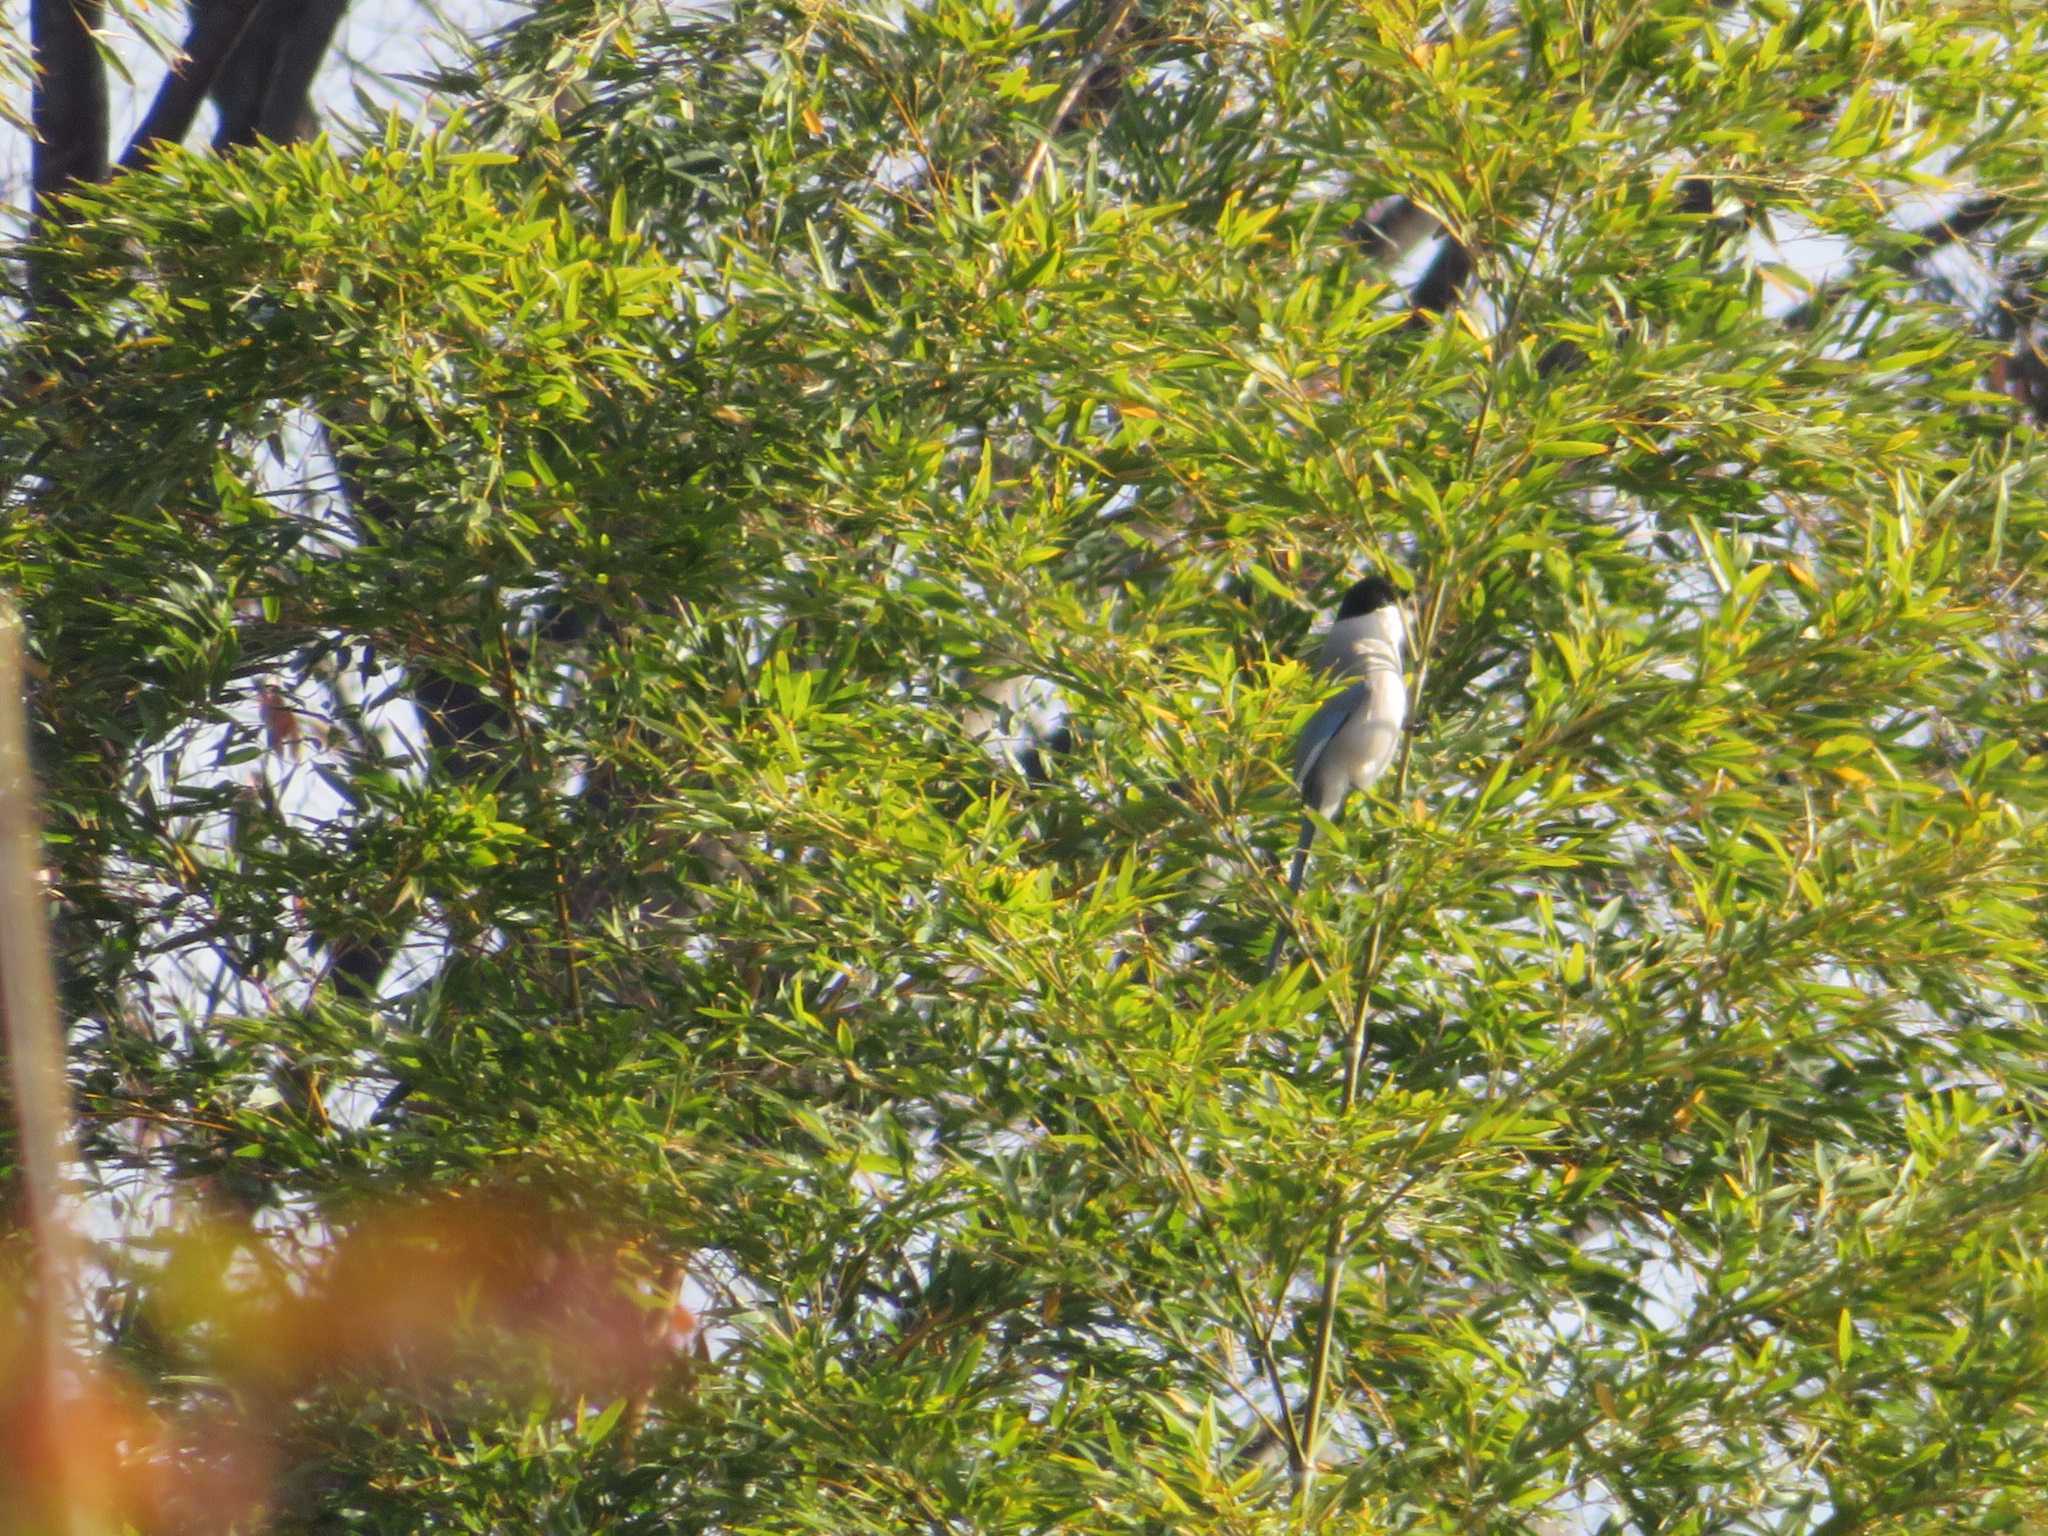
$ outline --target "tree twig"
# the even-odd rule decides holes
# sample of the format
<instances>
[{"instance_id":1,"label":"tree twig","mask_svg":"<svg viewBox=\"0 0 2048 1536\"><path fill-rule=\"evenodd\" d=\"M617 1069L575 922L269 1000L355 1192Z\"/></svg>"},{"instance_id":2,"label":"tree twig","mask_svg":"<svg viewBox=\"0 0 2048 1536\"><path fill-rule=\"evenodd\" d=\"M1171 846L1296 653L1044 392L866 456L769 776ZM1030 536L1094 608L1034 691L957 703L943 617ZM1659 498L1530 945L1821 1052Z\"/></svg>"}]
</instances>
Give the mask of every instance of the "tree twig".
<instances>
[{"instance_id":1,"label":"tree twig","mask_svg":"<svg viewBox=\"0 0 2048 1536\"><path fill-rule=\"evenodd\" d=\"M1920 263L1943 248L1966 241L2011 211L2004 196L1986 196L1970 199L1945 216L1913 229L1899 232L1897 244L1879 257L1880 265L1908 275ZM1855 280L1853 276L1823 285L1813 296L1786 314L1783 323L1791 329L1808 329L1818 322L1824 309Z\"/></svg>"},{"instance_id":2,"label":"tree twig","mask_svg":"<svg viewBox=\"0 0 2048 1536\"><path fill-rule=\"evenodd\" d=\"M1045 134L1028 159L1020 177L1017 196L1020 201L1029 195L1037 177L1050 156L1054 137L1059 127L1105 61L1111 48L1134 8L1137 0L1123 0L1098 35L1094 46L1056 104Z\"/></svg>"}]
</instances>

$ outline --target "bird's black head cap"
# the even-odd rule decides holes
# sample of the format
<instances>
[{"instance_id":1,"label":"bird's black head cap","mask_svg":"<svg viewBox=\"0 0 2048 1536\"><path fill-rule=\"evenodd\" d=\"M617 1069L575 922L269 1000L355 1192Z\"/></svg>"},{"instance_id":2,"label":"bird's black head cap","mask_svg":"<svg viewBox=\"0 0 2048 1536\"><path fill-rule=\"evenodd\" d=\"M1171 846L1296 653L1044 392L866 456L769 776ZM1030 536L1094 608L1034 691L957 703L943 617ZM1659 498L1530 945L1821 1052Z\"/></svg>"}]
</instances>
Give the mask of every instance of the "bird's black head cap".
<instances>
[{"instance_id":1,"label":"bird's black head cap","mask_svg":"<svg viewBox=\"0 0 2048 1536\"><path fill-rule=\"evenodd\" d=\"M1337 619L1342 620L1363 616L1398 603L1398 593L1388 578L1375 573L1358 581L1347 591L1338 610Z\"/></svg>"}]
</instances>

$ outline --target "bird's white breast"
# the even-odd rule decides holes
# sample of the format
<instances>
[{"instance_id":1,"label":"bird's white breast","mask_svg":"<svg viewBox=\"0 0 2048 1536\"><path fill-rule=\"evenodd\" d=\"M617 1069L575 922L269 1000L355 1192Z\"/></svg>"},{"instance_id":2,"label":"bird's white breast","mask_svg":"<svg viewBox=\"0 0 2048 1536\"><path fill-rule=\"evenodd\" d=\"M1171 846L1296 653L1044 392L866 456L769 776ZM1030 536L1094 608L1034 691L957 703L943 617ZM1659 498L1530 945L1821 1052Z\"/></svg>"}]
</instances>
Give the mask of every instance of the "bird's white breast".
<instances>
[{"instance_id":1,"label":"bird's white breast","mask_svg":"<svg viewBox=\"0 0 2048 1536\"><path fill-rule=\"evenodd\" d=\"M1375 612L1335 622L1324 638L1320 661L1324 671L1342 676L1364 677L1376 672L1390 671L1399 677L1403 635L1399 614L1392 608L1384 608Z\"/></svg>"}]
</instances>

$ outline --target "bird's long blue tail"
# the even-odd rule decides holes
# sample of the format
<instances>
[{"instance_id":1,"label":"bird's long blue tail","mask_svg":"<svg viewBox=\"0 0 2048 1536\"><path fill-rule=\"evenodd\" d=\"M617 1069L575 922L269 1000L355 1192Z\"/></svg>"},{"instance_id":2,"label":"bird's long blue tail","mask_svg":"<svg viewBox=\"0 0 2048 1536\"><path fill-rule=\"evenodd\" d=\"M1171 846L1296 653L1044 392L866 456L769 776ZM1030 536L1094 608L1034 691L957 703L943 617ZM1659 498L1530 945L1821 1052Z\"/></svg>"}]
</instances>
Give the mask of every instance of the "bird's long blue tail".
<instances>
[{"instance_id":1,"label":"bird's long blue tail","mask_svg":"<svg viewBox=\"0 0 2048 1536\"><path fill-rule=\"evenodd\" d=\"M1314 823L1309 816L1303 816L1288 879L1290 916L1298 897L1315 833ZM1265 967L1265 975L1270 977L1276 969L1286 946L1288 924L1284 919L1278 927Z\"/></svg>"}]
</instances>

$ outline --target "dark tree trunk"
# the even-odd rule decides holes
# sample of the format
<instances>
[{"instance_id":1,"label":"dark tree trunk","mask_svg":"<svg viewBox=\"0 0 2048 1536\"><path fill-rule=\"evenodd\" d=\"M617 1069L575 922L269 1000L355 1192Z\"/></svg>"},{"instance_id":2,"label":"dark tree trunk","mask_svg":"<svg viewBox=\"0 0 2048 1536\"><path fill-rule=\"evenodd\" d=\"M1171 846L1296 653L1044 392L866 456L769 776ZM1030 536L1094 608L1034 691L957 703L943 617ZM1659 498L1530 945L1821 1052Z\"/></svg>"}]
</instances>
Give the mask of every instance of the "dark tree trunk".
<instances>
[{"instance_id":1,"label":"dark tree trunk","mask_svg":"<svg viewBox=\"0 0 2048 1536\"><path fill-rule=\"evenodd\" d=\"M192 6L190 27L182 50L184 55L167 74L145 118L120 162L125 167L141 166L159 143L179 144L188 133L200 107L260 6L260 0L202 0Z\"/></svg>"},{"instance_id":2,"label":"dark tree trunk","mask_svg":"<svg viewBox=\"0 0 2048 1536\"><path fill-rule=\"evenodd\" d=\"M347 0L261 0L215 82L213 93L220 116L213 146L218 150L266 139L281 143L311 137L318 127L310 99L311 84L347 5ZM241 0L206 0L211 7L233 9Z\"/></svg>"},{"instance_id":3,"label":"dark tree trunk","mask_svg":"<svg viewBox=\"0 0 2048 1536\"><path fill-rule=\"evenodd\" d=\"M349 0L191 0L183 58L168 72L120 165L132 168L144 164L159 145L182 141L209 93L221 114L215 147L306 138L318 127L309 94ZM35 136L32 163L32 214L37 223L49 217L50 201L71 187L103 181L111 171L106 68L92 35L105 21L105 0L31 0L31 45L36 71L31 112ZM30 272L30 290L46 303L36 272Z\"/></svg>"},{"instance_id":4,"label":"dark tree trunk","mask_svg":"<svg viewBox=\"0 0 2048 1536\"><path fill-rule=\"evenodd\" d=\"M36 137L32 158L33 215L39 220L45 216L48 201L74 185L102 180L108 172L108 96L104 65L91 33L103 22L103 0L31 0L31 40L36 76L31 115Z\"/></svg>"}]
</instances>

